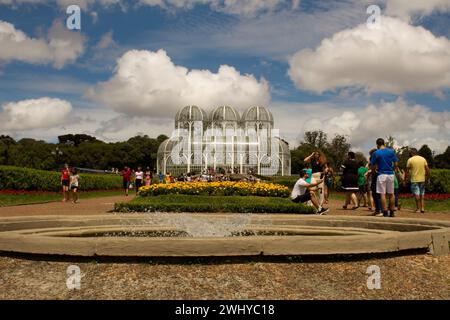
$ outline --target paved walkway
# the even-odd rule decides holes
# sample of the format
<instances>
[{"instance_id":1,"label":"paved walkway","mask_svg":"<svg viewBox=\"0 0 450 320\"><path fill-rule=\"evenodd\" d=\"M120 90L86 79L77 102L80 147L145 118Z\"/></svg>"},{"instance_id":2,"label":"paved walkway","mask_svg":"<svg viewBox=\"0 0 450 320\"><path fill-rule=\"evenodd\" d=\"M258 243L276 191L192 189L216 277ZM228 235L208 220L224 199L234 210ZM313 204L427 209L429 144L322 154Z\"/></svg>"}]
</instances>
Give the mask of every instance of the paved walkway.
<instances>
[{"instance_id":1,"label":"paved walkway","mask_svg":"<svg viewBox=\"0 0 450 320\"><path fill-rule=\"evenodd\" d=\"M124 197L126 196L110 196L101 198L85 199L81 199L79 203L73 204L70 202L51 202L47 203L4 207L0 207L0 216L18 216L41 215L90 215L105 214L112 210L115 202L128 201L134 198L134 196ZM443 220L450 220L450 212L428 212L424 214L416 213L409 209L405 209L397 212L397 217L412 218L421 218ZM342 209L342 201L335 200L331 200L328 206L330 209L329 215L344 215L367 216L371 215L367 208L360 208L356 210L346 210Z\"/></svg>"}]
</instances>

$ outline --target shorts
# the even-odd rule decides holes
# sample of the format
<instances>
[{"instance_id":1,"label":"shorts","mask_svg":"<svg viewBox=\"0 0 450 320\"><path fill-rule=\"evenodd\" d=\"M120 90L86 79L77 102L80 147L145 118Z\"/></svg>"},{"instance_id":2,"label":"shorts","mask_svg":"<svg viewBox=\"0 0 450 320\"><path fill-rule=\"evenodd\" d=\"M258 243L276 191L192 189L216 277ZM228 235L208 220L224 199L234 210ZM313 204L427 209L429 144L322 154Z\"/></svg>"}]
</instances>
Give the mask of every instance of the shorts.
<instances>
[{"instance_id":1,"label":"shorts","mask_svg":"<svg viewBox=\"0 0 450 320\"><path fill-rule=\"evenodd\" d=\"M125 181L124 179L123 184L123 188L125 189L129 189L130 183L130 181Z\"/></svg>"},{"instance_id":2,"label":"shorts","mask_svg":"<svg viewBox=\"0 0 450 320\"><path fill-rule=\"evenodd\" d=\"M78 189L78 186L76 185L71 185L70 188L71 190Z\"/></svg>"},{"instance_id":3,"label":"shorts","mask_svg":"<svg viewBox=\"0 0 450 320\"><path fill-rule=\"evenodd\" d=\"M62 186L69 187L70 183L70 181L68 180L62 180Z\"/></svg>"},{"instance_id":4,"label":"shorts","mask_svg":"<svg viewBox=\"0 0 450 320\"><path fill-rule=\"evenodd\" d=\"M360 194L364 194L368 192L368 185L363 185L361 186L360 184L359 188L359 192Z\"/></svg>"},{"instance_id":5,"label":"shorts","mask_svg":"<svg viewBox=\"0 0 450 320\"><path fill-rule=\"evenodd\" d=\"M411 190L412 194L417 195L415 196L420 196L425 194L425 183L423 182L411 182Z\"/></svg>"},{"instance_id":6,"label":"shorts","mask_svg":"<svg viewBox=\"0 0 450 320\"><path fill-rule=\"evenodd\" d=\"M377 179L376 192L380 194L394 194L394 174L380 174Z\"/></svg>"},{"instance_id":7,"label":"shorts","mask_svg":"<svg viewBox=\"0 0 450 320\"><path fill-rule=\"evenodd\" d=\"M311 196L310 192L307 191L305 194L297 196L296 198L292 199L293 202L298 203L303 203L311 200Z\"/></svg>"}]
</instances>

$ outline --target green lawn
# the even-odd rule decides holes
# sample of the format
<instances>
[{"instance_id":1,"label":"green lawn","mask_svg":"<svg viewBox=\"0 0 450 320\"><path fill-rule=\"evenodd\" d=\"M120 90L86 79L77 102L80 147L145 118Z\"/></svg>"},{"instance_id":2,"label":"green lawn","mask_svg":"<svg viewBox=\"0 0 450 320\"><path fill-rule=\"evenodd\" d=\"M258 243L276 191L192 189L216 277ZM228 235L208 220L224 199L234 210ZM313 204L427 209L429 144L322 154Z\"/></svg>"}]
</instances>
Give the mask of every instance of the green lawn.
<instances>
[{"instance_id":1,"label":"green lawn","mask_svg":"<svg viewBox=\"0 0 450 320\"><path fill-rule=\"evenodd\" d=\"M62 200L62 193L47 193L25 194L14 195L4 194L0 194L0 207L18 205L31 204L60 201ZM80 200L100 197L122 195L124 191L89 191L79 192ZM134 194L134 192L130 191L130 194Z\"/></svg>"},{"instance_id":2,"label":"green lawn","mask_svg":"<svg viewBox=\"0 0 450 320\"><path fill-rule=\"evenodd\" d=\"M161 195L159 196L138 197L129 202L115 204L115 211L122 212L225 212L248 213L315 213L314 208L300 204L293 203L289 198L271 197L243 196L223 196L179 195Z\"/></svg>"},{"instance_id":3,"label":"green lawn","mask_svg":"<svg viewBox=\"0 0 450 320\"><path fill-rule=\"evenodd\" d=\"M425 200L425 209L426 211L435 212L446 212L450 213L450 201L443 201ZM412 197L407 199L400 199L400 204L402 208L413 209L415 209L415 201ZM331 199L341 201L343 202L345 200L345 196L344 193L333 193L332 191L330 198Z\"/></svg>"}]
</instances>

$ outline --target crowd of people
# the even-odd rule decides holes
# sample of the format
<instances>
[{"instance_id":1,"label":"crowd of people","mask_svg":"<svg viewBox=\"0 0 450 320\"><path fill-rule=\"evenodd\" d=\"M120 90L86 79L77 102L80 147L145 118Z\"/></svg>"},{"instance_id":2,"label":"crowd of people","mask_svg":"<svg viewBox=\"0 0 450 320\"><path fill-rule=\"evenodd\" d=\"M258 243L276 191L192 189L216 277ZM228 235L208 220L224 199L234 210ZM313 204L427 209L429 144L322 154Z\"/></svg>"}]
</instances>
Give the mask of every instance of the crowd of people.
<instances>
[{"instance_id":1,"label":"crowd of people","mask_svg":"<svg viewBox=\"0 0 450 320\"><path fill-rule=\"evenodd\" d=\"M399 196L400 183L406 186L409 180L411 187L411 191L415 198L416 204L416 212L425 213L424 201L425 183L429 180L430 172L426 159L419 155L416 148L410 149L410 157L407 162L405 170L399 168L396 153L392 148L386 147L384 139L380 138L376 140L376 147L369 151L369 164L356 160L356 154L350 151L342 165L342 176L341 180L342 188L345 193L345 201L342 209L348 209L351 204L351 209L356 210L361 206L366 207L376 216L394 217L396 211L400 209ZM292 201L301 203L310 202L316 207L318 214L324 214L329 210L322 206L328 203L329 191L333 183L334 172L327 162L325 156L321 151L317 150L303 160L308 166L301 171L300 176L293 188L291 195Z\"/></svg>"},{"instance_id":2,"label":"crowd of people","mask_svg":"<svg viewBox=\"0 0 450 320\"><path fill-rule=\"evenodd\" d=\"M144 172L140 166L136 170L126 167L121 171L119 173L122 177L125 194L127 197L129 194L129 190L135 188L136 194L141 186L148 186L154 183L173 183L178 181L189 182L193 182L197 181L206 182L226 181L230 180L231 172L227 172L217 173L210 170L204 170L201 174L191 173L183 173L177 177L169 172L167 173L160 172L156 175L148 166ZM247 176L243 179L247 181L256 181L256 179L251 176Z\"/></svg>"},{"instance_id":3,"label":"crowd of people","mask_svg":"<svg viewBox=\"0 0 450 320\"><path fill-rule=\"evenodd\" d=\"M425 185L430 176L430 170L426 160L418 154L415 148L410 149L410 157L403 171L398 165L398 159L394 150L386 146L384 139L380 138L376 140L376 147L369 151L369 162L357 161L355 152L350 151L341 167L342 172L341 181L342 188L345 193L345 201L342 208L355 210L361 207L366 207L376 216L394 217L396 211L400 209L399 190L401 184L405 185L410 182L412 192L416 201L416 212L425 213L424 199ZM306 167L301 170L300 177L296 182L291 193L291 200L297 203L311 203L316 209L319 215L325 214L330 210L324 206L329 203L329 195L334 183L335 173L322 151L316 150L304 159ZM144 171L140 166L135 170L125 166L120 172L116 169L112 171L121 175L126 197L131 189L135 189L137 194L141 186L148 186L154 183L172 183L176 181L183 181L187 182L196 181L223 181L230 180L231 174L226 172L220 173L205 171L199 174L189 173L175 177L169 173L160 172L157 174L148 167ZM80 184L80 177L76 168L71 168L66 164L61 172L61 183L64 202L69 201L72 194L72 203L78 203L78 191ZM258 181L250 174L242 177L248 181Z\"/></svg>"}]
</instances>

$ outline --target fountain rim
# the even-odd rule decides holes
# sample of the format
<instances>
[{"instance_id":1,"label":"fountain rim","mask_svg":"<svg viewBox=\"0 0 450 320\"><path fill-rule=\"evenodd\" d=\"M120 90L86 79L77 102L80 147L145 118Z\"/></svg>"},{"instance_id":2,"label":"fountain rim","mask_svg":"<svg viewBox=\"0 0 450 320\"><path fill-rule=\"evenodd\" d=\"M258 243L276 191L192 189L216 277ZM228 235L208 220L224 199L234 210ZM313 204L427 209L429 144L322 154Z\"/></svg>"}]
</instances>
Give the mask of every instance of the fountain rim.
<instances>
[{"instance_id":1,"label":"fountain rim","mask_svg":"<svg viewBox=\"0 0 450 320\"><path fill-rule=\"evenodd\" d=\"M110 238L104 237L92 238L39 235L35 233L25 234L25 231L37 230L36 225L52 222L62 224L62 228L78 228L72 225L101 221L117 221L148 218L148 214L143 214L51 216L25 216L0 218L0 251L7 252L70 256L141 257L196 257L219 256L245 256L316 255L379 253L418 249L429 249L434 255L447 254L450 237L450 222L446 221L409 218L390 218L342 216L278 215L260 215L252 214L251 218L258 222L264 221L293 222L312 222L330 224L330 229L339 230L334 224L340 225L353 224L379 225L384 228L390 225L402 228L421 226L422 230L400 232L396 231L357 235L309 236L300 235L276 236L231 237L167 238L148 238L134 237ZM189 216L211 219L212 214L189 214ZM215 218L233 216L232 214L214 214ZM64 222L72 226L64 226Z\"/></svg>"}]
</instances>

